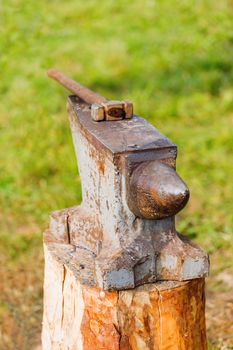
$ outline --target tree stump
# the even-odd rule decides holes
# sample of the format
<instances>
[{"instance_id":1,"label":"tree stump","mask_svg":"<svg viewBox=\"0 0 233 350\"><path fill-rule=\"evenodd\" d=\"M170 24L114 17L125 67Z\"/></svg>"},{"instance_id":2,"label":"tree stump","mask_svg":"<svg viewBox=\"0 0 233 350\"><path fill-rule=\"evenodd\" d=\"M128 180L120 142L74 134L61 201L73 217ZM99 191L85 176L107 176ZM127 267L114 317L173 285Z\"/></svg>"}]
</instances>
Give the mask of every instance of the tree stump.
<instances>
[{"instance_id":1,"label":"tree stump","mask_svg":"<svg viewBox=\"0 0 233 350\"><path fill-rule=\"evenodd\" d=\"M169 281L143 285L134 289L122 291L102 291L97 288L81 284L72 271L50 251L45 242L45 268L43 329L42 336L43 350L182 350L206 350L205 313L204 280L203 278L182 282L173 282Z\"/></svg>"}]
</instances>

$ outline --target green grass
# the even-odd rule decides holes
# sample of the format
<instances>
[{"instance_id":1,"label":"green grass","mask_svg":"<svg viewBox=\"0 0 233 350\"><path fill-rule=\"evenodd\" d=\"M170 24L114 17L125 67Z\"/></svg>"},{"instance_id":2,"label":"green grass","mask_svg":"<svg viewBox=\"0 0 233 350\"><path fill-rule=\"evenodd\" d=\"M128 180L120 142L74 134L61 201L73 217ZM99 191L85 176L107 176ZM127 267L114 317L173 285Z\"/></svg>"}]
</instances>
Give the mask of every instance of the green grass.
<instances>
[{"instance_id":1,"label":"green grass","mask_svg":"<svg viewBox=\"0 0 233 350\"><path fill-rule=\"evenodd\" d=\"M1 94L0 115L0 205L1 259L12 273L18 269L18 253L24 261L25 266L32 263L35 254L42 261L40 234L48 223L48 213L53 210L74 205L81 200L80 185L65 106L67 93L46 76L46 69L53 66L59 68L77 80L110 98L119 99L128 99L134 102L136 112L145 117L176 143L179 149L178 171L190 187L191 197L189 204L179 217L178 226L181 231L193 238L212 254L218 252L222 253L221 269L228 267L233 268L232 259L224 262L224 254L229 251L232 240L233 202L232 160L233 138L233 29L232 2L224 0L182 1L123 0L83 1L72 0L65 2L57 1L3 0L0 5L0 59L1 75L0 90ZM30 337L24 348L30 347ZM38 290L42 284L39 278ZM38 291L38 305L41 297Z\"/></svg>"}]
</instances>

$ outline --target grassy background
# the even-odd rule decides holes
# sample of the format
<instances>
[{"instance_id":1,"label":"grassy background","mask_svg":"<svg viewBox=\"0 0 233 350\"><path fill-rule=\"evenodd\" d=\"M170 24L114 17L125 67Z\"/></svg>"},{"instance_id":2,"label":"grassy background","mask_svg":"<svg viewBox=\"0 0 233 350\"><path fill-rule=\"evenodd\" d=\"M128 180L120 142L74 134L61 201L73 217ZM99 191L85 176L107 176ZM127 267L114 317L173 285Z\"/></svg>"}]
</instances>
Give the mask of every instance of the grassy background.
<instances>
[{"instance_id":1,"label":"grassy background","mask_svg":"<svg viewBox=\"0 0 233 350\"><path fill-rule=\"evenodd\" d=\"M178 224L179 230L194 239L213 256L212 271L213 275L222 270L233 270L230 246L232 240L233 202L232 160L233 138L232 130L233 124L233 29L232 2L224 0L151 1L105 0L100 2L92 0L47 1L19 0L1 0L0 5L0 61L1 73L0 90L1 94L0 115L0 271L1 275L0 338L0 349L31 349L40 333L42 287L42 254L41 233L48 223L48 213L53 210L74 205L81 200L80 185L65 107L67 92L46 77L46 69L54 65L82 83L110 98L133 100L136 112L150 121L177 144L179 149L178 171L191 188L191 198L189 204L179 217ZM212 287L217 289L222 287L212 282Z\"/></svg>"}]
</instances>

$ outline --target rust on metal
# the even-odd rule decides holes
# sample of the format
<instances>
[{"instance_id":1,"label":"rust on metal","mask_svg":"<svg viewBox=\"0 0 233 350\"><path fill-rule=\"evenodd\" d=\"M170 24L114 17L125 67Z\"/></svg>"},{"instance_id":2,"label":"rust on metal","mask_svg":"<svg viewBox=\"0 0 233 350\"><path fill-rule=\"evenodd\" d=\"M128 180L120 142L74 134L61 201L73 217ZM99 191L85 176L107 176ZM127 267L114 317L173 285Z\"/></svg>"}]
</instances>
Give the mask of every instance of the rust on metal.
<instances>
[{"instance_id":1,"label":"rust on metal","mask_svg":"<svg viewBox=\"0 0 233 350\"><path fill-rule=\"evenodd\" d=\"M128 203L129 207L136 216L148 219L160 219L173 216L179 212L186 204L189 198L189 191L187 187L172 167L155 160L156 161L145 162L139 165L133 172L131 176L128 192Z\"/></svg>"},{"instance_id":2,"label":"rust on metal","mask_svg":"<svg viewBox=\"0 0 233 350\"><path fill-rule=\"evenodd\" d=\"M143 155L144 160L149 160L151 156L162 159L171 158L176 159L177 150L177 146L144 119L135 115L130 119L120 120L116 123L94 123L90 116L90 110L88 105L75 96L70 96L68 99L68 104L67 106L69 114L72 115L72 126L77 125L79 126L80 130L90 143L111 154L133 153L137 158L139 154ZM143 162L143 159L139 158L139 162ZM142 153L142 151L147 153Z\"/></svg>"}]
</instances>

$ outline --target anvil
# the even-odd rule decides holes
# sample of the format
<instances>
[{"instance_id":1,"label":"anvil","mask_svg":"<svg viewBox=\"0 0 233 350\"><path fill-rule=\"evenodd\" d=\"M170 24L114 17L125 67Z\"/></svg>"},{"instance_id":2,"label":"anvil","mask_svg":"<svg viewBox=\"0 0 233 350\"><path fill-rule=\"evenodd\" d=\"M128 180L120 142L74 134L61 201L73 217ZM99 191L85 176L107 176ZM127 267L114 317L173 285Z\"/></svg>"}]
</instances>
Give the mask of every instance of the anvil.
<instances>
[{"instance_id":1,"label":"anvil","mask_svg":"<svg viewBox=\"0 0 233 350\"><path fill-rule=\"evenodd\" d=\"M50 241L49 249L56 252L57 258L75 273L81 283L99 287L104 290L120 290L132 288L139 285L164 280L175 280L180 281L204 277L208 274L209 266L208 255L186 237L177 233L175 226L175 216L187 203L189 196L189 190L176 171L177 147L167 138L144 119L132 114L131 119L126 118L113 121L104 120L97 122L91 118L92 104L85 101L77 96L70 96L67 103L74 146L77 159L82 188L82 203L74 207L56 211L51 214L50 227L46 232L46 239Z\"/></svg>"}]
</instances>

